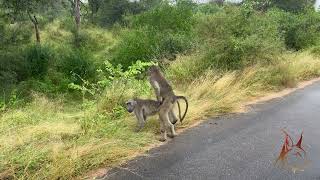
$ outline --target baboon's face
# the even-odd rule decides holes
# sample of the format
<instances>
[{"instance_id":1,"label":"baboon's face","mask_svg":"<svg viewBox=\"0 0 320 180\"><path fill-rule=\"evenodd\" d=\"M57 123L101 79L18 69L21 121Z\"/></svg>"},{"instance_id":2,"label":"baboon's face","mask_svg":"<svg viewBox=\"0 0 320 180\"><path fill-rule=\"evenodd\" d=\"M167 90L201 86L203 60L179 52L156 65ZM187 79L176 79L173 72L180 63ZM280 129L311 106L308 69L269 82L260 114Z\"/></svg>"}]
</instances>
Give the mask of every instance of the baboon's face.
<instances>
[{"instance_id":1,"label":"baboon's face","mask_svg":"<svg viewBox=\"0 0 320 180\"><path fill-rule=\"evenodd\" d=\"M147 73L148 76L152 76L152 74L157 73L159 70L157 66L153 65L149 67Z\"/></svg>"},{"instance_id":2,"label":"baboon's face","mask_svg":"<svg viewBox=\"0 0 320 180\"><path fill-rule=\"evenodd\" d=\"M127 111L130 113L132 113L134 110L136 103L137 102L133 100L129 100L126 104Z\"/></svg>"}]
</instances>

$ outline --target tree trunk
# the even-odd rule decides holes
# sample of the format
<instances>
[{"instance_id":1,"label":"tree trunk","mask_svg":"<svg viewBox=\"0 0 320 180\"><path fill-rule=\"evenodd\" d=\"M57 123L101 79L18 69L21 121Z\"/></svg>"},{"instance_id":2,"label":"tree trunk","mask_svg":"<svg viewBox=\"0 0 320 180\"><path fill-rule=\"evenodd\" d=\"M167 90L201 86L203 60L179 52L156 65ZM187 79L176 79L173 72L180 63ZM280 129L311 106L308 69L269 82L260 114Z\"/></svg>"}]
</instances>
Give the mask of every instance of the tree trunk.
<instances>
[{"instance_id":1,"label":"tree trunk","mask_svg":"<svg viewBox=\"0 0 320 180\"><path fill-rule=\"evenodd\" d=\"M38 23L35 23L34 26L35 27L36 39L37 43L40 43L40 34L39 30Z\"/></svg>"},{"instance_id":2,"label":"tree trunk","mask_svg":"<svg viewBox=\"0 0 320 180\"><path fill-rule=\"evenodd\" d=\"M77 28L78 30L80 27L81 18L80 11L80 0L74 0L75 2L75 20Z\"/></svg>"},{"instance_id":3,"label":"tree trunk","mask_svg":"<svg viewBox=\"0 0 320 180\"><path fill-rule=\"evenodd\" d=\"M40 44L41 41L40 36L39 24L37 19L35 15L32 17L30 13L28 13L29 18L33 24L34 26L36 38L36 42Z\"/></svg>"},{"instance_id":4,"label":"tree trunk","mask_svg":"<svg viewBox=\"0 0 320 180\"><path fill-rule=\"evenodd\" d=\"M79 46L79 38L80 24L81 20L80 7L80 2L81 4L80 0L74 0L74 11L76 26L76 31L75 38L76 46Z\"/></svg>"}]
</instances>

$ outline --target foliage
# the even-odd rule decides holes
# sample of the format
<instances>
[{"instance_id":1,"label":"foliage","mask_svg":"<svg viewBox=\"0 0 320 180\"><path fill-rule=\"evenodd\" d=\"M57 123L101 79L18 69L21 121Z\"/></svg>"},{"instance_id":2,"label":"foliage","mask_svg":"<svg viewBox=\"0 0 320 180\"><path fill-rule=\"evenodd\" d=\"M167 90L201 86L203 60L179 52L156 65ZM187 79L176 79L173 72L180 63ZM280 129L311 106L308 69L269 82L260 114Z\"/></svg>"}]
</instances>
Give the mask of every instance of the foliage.
<instances>
[{"instance_id":1,"label":"foliage","mask_svg":"<svg viewBox=\"0 0 320 180\"><path fill-rule=\"evenodd\" d=\"M29 47L25 50L25 55L24 59L26 60L27 72L28 76L24 78L34 77L35 78L40 78L47 74L48 68L50 61L54 58L52 53L50 47L43 45L36 44Z\"/></svg>"},{"instance_id":2,"label":"foliage","mask_svg":"<svg viewBox=\"0 0 320 180\"><path fill-rule=\"evenodd\" d=\"M81 83L81 79L77 77L81 77L85 79L89 79L94 77L96 68L94 64L90 61L93 57L86 51L80 51L74 50L76 51L70 51L62 57L60 61L57 65L57 69L65 74L71 78L73 82L77 83Z\"/></svg>"},{"instance_id":3,"label":"foliage","mask_svg":"<svg viewBox=\"0 0 320 180\"><path fill-rule=\"evenodd\" d=\"M273 10L268 12L271 17L276 20L279 25L279 32L284 39L286 46L290 49L299 50L307 48L311 46L317 45L319 41L320 32L319 31L320 25L317 23L320 19L320 15L316 11L310 10L296 14L286 12L277 10Z\"/></svg>"},{"instance_id":4,"label":"foliage","mask_svg":"<svg viewBox=\"0 0 320 180\"><path fill-rule=\"evenodd\" d=\"M182 1L184 0L176 2L178 3L175 6L171 5L167 2L164 2L160 5L153 9L149 11L145 12L133 17L131 24L132 28L145 26L154 28L161 32L165 31L174 32L182 32L186 33L191 32L192 25L193 21L193 12L194 4L190 1Z\"/></svg>"},{"instance_id":5,"label":"foliage","mask_svg":"<svg viewBox=\"0 0 320 180\"><path fill-rule=\"evenodd\" d=\"M282 49L282 43L278 32L277 25L273 19L251 9L241 8L242 9L230 7L224 11L212 15L204 16L201 20L198 27L198 33L202 41L207 45L205 49L206 53L205 60L209 66L224 69L237 69L257 63L268 64Z\"/></svg>"},{"instance_id":6,"label":"foliage","mask_svg":"<svg viewBox=\"0 0 320 180\"><path fill-rule=\"evenodd\" d=\"M106 27L111 27L113 24L118 23L122 23L123 19L123 17L127 14L137 14L145 10L148 7L144 7L144 2L137 1L119 0L102 0L98 5L98 2L95 4L100 6L95 10L97 15L96 17L98 20L100 25Z\"/></svg>"},{"instance_id":7,"label":"foliage","mask_svg":"<svg viewBox=\"0 0 320 180\"><path fill-rule=\"evenodd\" d=\"M209 14L213 14L223 10L224 9L220 6L219 6L215 3L205 3L197 5L196 9L198 13Z\"/></svg>"},{"instance_id":8,"label":"foliage","mask_svg":"<svg viewBox=\"0 0 320 180\"><path fill-rule=\"evenodd\" d=\"M96 83L92 83L84 79L82 79L80 75L76 75L82 82L82 84L78 85L79 84L71 83L69 84L69 88L74 90L81 91L83 98L84 98L86 94L93 96L101 95L101 94L106 88L111 86L113 82L118 81L116 82L121 82L125 84L129 83L128 82L133 80L144 72L146 68L154 64L155 63L137 61L136 63L129 66L127 70L125 71L123 70L121 65L115 66L112 65L109 61L105 61L104 63L104 67L101 68L96 71L101 75L99 79Z\"/></svg>"},{"instance_id":9,"label":"foliage","mask_svg":"<svg viewBox=\"0 0 320 180\"><path fill-rule=\"evenodd\" d=\"M281 1L277 0L245 0L244 5L254 7L255 9L262 10L266 11L268 8L272 8L275 7L289 12L293 12L295 13L300 12L306 10L304 9L312 8L315 2L315 0L285 0Z\"/></svg>"},{"instance_id":10,"label":"foliage","mask_svg":"<svg viewBox=\"0 0 320 180\"><path fill-rule=\"evenodd\" d=\"M49 46L43 45L31 45L26 47L26 48L22 50L18 50L14 52L10 50L0 56L0 61L1 65L0 70L0 79L3 79L0 84L5 88L16 83L26 80L30 78L43 78L46 74L48 70L49 63L53 61L54 55Z\"/></svg>"},{"instance_id":11,"label":"foliage","mask_svg":"<svg viewBox=\"0 0 320 180\"><path fill-rule=\"evenodd\" d=\"M192 13L193 5L190 1L178 1L177 5L173 6L166 2L165 2L151 10L132 17L128 18L130 31L126 30L122 32L120 41L113 51L112 63L117 64L121 64L125 67L127 67L138 60L147 61L161 59L165 58L170 59L175 59L176 54L184 52L193 47L193 34L192 25L195 23L194 18Z\"/></svg>"},{"instance_id":12,"label":"foliage","mask_svg":"<svg viewBox=\"0 0 320 180\"><path fill-rule=\"evenodd\" d=\"M303 0L305 1L297 0L287 0L285 1L271 0L271 2L274 6L284 10L294 12L298 12L310 7L312 8L315 2L315 0Z\"/></svg>"}]
</instances>

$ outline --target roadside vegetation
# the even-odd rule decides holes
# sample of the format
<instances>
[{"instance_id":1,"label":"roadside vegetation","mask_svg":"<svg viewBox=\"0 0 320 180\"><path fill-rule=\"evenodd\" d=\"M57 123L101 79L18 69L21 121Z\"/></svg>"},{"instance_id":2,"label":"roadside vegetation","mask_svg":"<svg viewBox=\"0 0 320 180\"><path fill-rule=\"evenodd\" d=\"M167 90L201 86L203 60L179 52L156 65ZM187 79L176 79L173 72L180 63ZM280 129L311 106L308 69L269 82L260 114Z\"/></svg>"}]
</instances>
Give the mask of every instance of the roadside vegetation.
<instances>
[{"instance_id":1,"label":"roadside vegetation","mask_svg":"<svg viewBox=\"0 0 320 180\"><path fill-rule=\"evenodd\" d=\"M174 3L156 0L133 2L125 0L98 0L80 4L78 9L76 4L81 1L24 1L0 0L0 81L0 179L66 179L83 177L97 169L117 166L124 161L144 152L153 145L158 143L159 125L156 117L150 120L141 133L134 132L136 121L132 115L127 113L123 106L126 100L135 97L154 98L153 92L145 77L145 69L152 64L159 64L179 95L186 95L190 102L189 111L183 124L179 124L177 128L182 129L208 117L239 111L247 101L287 88L295 87L299 81L309 80L320 76L320 24L320 14L314 11L311 1L292 1L291 5L279 1L249 0L239 4L218 3L196 4L187 0L179 0ZM82 12L81 21L75 21L77 9ZM36 25L39 32L35 31Z\"/></svg>"}]
</instances>

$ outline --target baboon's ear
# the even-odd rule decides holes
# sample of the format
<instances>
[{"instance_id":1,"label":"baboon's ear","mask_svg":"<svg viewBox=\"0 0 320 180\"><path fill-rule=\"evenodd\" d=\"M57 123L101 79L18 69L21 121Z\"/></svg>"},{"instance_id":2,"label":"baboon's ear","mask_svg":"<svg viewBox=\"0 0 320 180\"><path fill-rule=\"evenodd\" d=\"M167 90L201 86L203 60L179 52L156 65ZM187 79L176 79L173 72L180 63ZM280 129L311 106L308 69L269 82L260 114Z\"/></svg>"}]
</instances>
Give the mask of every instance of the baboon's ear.
<instances>
[{"instance_id":1,"label":"baboon's ear","mask_svg":"<svg viewBox=\"0 0 320 180\"><path fill-rule=\"evenodd\" d=\"M138 105L137 104L137 101L134 101L133 99L132 104L134 106Z\"/></svg>"},{"instance_id":2,"label":"baboon's ear","mask_svg":"<svg viewBox=\"0 0 320 180\"><path fill-rule=\"evenodd\" d=\"M154 65L150 66L148 69L148 73L156 72L160 70L159 69L158 66Z\"/></svg>"},{"instance_id":3,"label":"baboon's ear","mask_svg":"<svg viewBox=\"0 0 320 180\"><path fill-rule=\"evenodd\" d=\"M128 100L126 104L128 105L129 104L133 106L135 106L137 103L135 100L131 99L129 100Z\"/></svg>"}]
</instances>

